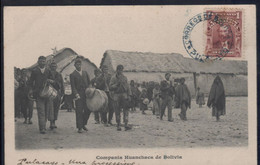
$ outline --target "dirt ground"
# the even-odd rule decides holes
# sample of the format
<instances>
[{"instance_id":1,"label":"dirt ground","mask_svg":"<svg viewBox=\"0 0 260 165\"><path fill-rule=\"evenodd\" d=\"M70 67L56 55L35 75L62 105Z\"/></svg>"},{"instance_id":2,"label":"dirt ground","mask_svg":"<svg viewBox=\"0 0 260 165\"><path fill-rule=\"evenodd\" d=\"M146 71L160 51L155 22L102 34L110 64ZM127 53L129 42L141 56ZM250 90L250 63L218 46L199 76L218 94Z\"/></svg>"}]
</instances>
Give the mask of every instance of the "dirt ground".
<instances>
[{"instance_id":1,"label":"dirt ground","mask_svg":"<svg viewBox=\"0 0 260 165\"><path fill-rule=\"evenodd\" d=\"M195 104L195 100L192 100L192 109L187 110L187 121L181 121L178 115L181 109L173 109L174 122L168 122L166 116L162 122L154 116L150 110L143 116L139 110L129 114L129 122L133 127L133 129L129 131L117 131L115 126L105 127L101 124L94 124L94 116L92 112L88 124L89 131L81 134L77 133L77 129L75 127L75 112L68 112L65 110L59 110L59 118L56 124L58 128L54 130L47 130L47 134L40 134L38 128L37 113L34 109L33 125L23 124L23 118L18 119L15 124L15 137L16 149L59 149L82 148L142 148L165 147L177 147L194 148L198 147L225 146L248 146L248 120L247 97L228 97L226 103L226 108L227 112L226 116L221 116L220 122L216 122L216 119L211 116L211 110L204 105L202 109ZM115 119L113 119L113 123L115 124Z\"/></svg>"}]
</instances>

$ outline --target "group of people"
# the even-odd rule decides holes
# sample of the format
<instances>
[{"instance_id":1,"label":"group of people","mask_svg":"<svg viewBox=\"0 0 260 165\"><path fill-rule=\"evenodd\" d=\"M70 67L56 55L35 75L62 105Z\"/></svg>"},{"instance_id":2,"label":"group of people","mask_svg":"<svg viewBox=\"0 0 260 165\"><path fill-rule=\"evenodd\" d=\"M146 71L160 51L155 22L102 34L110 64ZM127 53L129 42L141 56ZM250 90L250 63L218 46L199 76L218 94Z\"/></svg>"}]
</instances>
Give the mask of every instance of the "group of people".
<instances>
[{"instance_id":1,"label":"group of people","mask_svg":"<svg viewBox=\"0 0 260 165\"><path fill-rule=\"evenodd\" d=\"M91 80L91 86L97 88L95 89L103 90L107 94L108 100L108 108L107 112L94 112L96 124L100 123L100 119L101 117L101 122L106 126L110 125L114 125L112 123L113 113L115 113L117 129L119 132L121 129L121 111L123 114L123 118L124 126L126 131L131 129L132 128L128 125L129 107L130 102L132 93L131 92L128 82L127 78L123 73L124 68L123 65L118 65L116 69L116 74L112 75L108 73L108 67L104 65L105 66L102 66L101 70L97 69L94 71L95 76L96 77Z\"/></svg>"},{"instance_id":2,"label":"group of people","mask_svg":"<svg viewBox=\"0 0 260 165\"><path fill-rule=\"evenodd\" d=\"M114 75L109 74L108 67L104 65L101 69L96 69L94 72L95 76L91 81L87 72L81 69L82 63L80 59L76 59L74 63L75 69L70 75L71 97L75 103L76 125L79 134L88 131L87 125L91 112L87 107L85 89L92 87L103 91L107 94L108 102L107 111L94 112L95 122L97 124L102 123L106 126L113 125L112 120L115 112L116 124L117 130L121 132L121 113L123 116L124 127L126 131L131 129L128 123L129 114L129 110L135 111L138 105L143 115L148 108L147 104L152 103L152 110L154 115L162 121L167 107L168 111L168 121L173 123L172 111L172 107L181 109L179 116L181 120L187 120L186 112L188 108L191 108L191 94L185 82L185 78L175 79L174 84L170 81L171 73L165 73L165 79L159 83L151 83L139 85L132 80L128 83L127 77L123 74L124 66L119 64ZM25 119L24 123L32 124L31 117L32 119L33 103L35 100L37 111L39 128L40 134L45 134L47 119L50 123L50 129L57 128L55 121L57 120L61 102L64 95L64 82L61 74L56 71L58 65L54 62L51 62L48 68L46 65L46 57L40 56L38 59L38 66L32 71L30 77L25 71L15 77L15 118L20 113L17 111L21 110ZM220 115L225 115L225 94L223 84L219 76L217 76L213 83L210 91L207 105L212 108L212 115L216 117L218 122ZM46 86L50 86L55 89L56 93L55 98L47 98L42 96L42 91ZM196 102L201 106L203 104L204 96L198 89Z\"/></svg>"},{"instance_id":3,"label":"group of people","mask_svg":"<svg viewBox=\"0 0 260 165\"><path fill-rule=\"evenodd\" d=\"M34 101L36 101L36 104L38 116L38 122L40 133L44 134L46 131L46 125L47 119L50 123L50 128L53 129L57 128L55 122L58 118L58 111L59 113L61 99L64 94L63 78L60 73L56 71L58 65L54 62L51 63L49 68L46 68L46 57L40 56L38 59L38 67L33 70L29 76L28 70L24 69L22 70L22 74L16 73L15 82L15 117L19 117L21 111L24 118L24 124L32 124L31 117L32 119L33 105ZM57 96L53 99L48 99L41 97L41 92L46 85L51 85L55 90Z\"/></svg>"},{"instance_id":4,"label":"group of people","mask_svg":"<svg viewBox=\"0 0 260 165\"><path fill-rule=\"evenodd\" d=\"M33 103L35 100L36 104L38 118L39 130L41 134L46 134L46 124L48 120L50 123L50 129L54 129L57 128L55 121L57 120L61 102L61 99L64 98L64 84L62 76L59 72L56 71L58 65L54 62L51 62L49 67L46 66L46 57L40 56L38 59L38 66L32 70L30 76L26 72L23 74L15 73L15 117L20 117L19 112L22 112L25 119L24 123L32 124L31 117L32 119ZM99 121L99 113L101 117L101 121L107 126L112 124L112 119L115 111L117 130L121 131L121 112L123 112L123 119L125 130L130 130L131 128L128 124L128 108L126 104L130 99L130 90L127 79L123 74L124 67L118 64L116 73L114 75L110 75L106 66L102 67L102 71L95 70L96 77L94 79L90 80L88 73L81 68L82 63L80 59L76 59L74 64L75 70L70 75L71 94L67 96L67 100L71 95L75 103L76 122L76 126L78 130L78 134L88 130L86 126L91 112L86 105L86 99L85 90L90 87L105 91L108 98L108 112L102 112L95 113L95 118L98 123ZM54 98L47 98L42 96L42 92L46 86L50 86L54 89L56 94ZM69 109L71 110L72 106L70 105Z\"/></svg>"},{"instance_id":5,"label":"group of people","mask_svg":"<svg viewBox=\"0 0 260 165\"><path fill-rule=\"evenodd\" d=\"M162 120L165 115L166 106L168 110L168 121L171 122L173 121L172 114L172 107L181 109L179 116L181 120L187 120L186 112L188 108L191 108L191 95L189 90L185 82L185 78L178 78L174 79L174 84L170 81L171 73L165 73L165 79L159 83L151 81L152 82L143 82L141 85L131 80L130 85L132 92L132 97L134 104L132 104L132 110L134 111L136 106L140 106L139 107L143 114L145 114L145 112L148 108L148 104L152 105L152 110L154 115L155 115ZM225 92L223 83L220 77L217 75L213 82L210 90L208 99L207 106L211 108L212 106L212 116L216 117L216 119L218 122L221 115L225 115L226 111L225 106ZM196 94L196 104L198 104L201 109L203 104L205 105L204 93L200 91L200 87L197 87Z\"/></svg>"},{"instance_id":6,"label":"group of people","mask_svg":"<svg viewBox=\"0 0 260 165\"><path fill-rule=\"evenodd\" d=\"M138 105L143 114L146 114L144 110L148 110L148 104L152 105L152 110L154 115L155 115L162 120L165 115L166 107L168 110L168 121L173 123L172 110L173 107L177 108L181 108L181 112L179 115L182 120L187 120L186 114L187 108L190 108L191 102L191 95L189 90L185 82L185 78L175 79L173 84L170 80L171 74L166 72L165 76L165 80L161 81L160 83L156 82L148 82L150 83L143 82L140 89L138 84L131 80L130 84L130 88L132 92L132 109L134 112Z\"/></svg>"}]
</instances>

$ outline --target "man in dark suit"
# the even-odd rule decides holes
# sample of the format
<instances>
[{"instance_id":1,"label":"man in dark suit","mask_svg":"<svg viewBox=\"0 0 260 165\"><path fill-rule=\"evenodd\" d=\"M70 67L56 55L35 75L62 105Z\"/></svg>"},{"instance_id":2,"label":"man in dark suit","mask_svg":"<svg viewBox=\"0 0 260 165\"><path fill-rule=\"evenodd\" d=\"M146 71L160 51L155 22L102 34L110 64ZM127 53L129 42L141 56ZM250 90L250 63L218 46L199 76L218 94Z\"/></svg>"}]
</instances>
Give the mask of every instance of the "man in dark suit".
<instances>
[{"instance_id":1,"label":"man in dark suit","mask_svg":"<svg viewBox=\"0 0 260 165\"><path fill-rule=\"evenodd\" d=\"M39 129L41 134L45 134L46 132L46 125L48 114L48 113L50 106L50 101L48 98L44 98L40 97L40 93L43 89L45 84L48 83L49 83L48 77L50 73L50 72L46 67L46 57L42 56L41 55L38 59L38 67L37 67L32 71L30 79L28 83L29 87L30 87L29 94L29 95L33 94L33 96L36 100L37 111L38 115L38 119Z\"/></svg>"},{"instance_id":2,"label":"man in dark suit","mask_svg":"<svg viewBox=\"0 0 260 165\"><path fill-rule=\"evenodd\" d=\"M76 69L73 73L70 74L70 80L71 84L72 94L75 98L76 110L76 126L78 129L78 133L82 133L84 131L82 130L83 128L86 132L87 130L88 129L84 126L86 125L90 115L90 110L87 108L86 104L86 100L85 91L88 86L89 88L90 82L89 77L86 71L82 71L81 66L81 60L77 58L74 65Z\"/></svg>"}]
</instances>

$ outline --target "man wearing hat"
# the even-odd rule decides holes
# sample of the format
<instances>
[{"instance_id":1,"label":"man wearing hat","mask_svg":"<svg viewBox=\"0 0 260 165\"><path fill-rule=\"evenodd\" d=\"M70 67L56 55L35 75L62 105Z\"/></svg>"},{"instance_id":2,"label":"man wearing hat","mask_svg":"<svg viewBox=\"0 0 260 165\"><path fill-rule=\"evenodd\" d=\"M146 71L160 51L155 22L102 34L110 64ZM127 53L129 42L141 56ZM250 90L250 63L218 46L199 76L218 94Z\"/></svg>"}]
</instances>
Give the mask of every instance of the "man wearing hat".
<instances>
[{"instance_id":1,"label":"man wearing hat","mask_svg":"<svg viewBox=\"0 0 260 165\"><path fill-rule=\"evenodd\" d=\"M46 67L46 57L42 56L41 55L38 59L38 67L37 67L32 71L31 76L28 82L28 86L30 87L29 94L29 95L33 95L33 96L36 100L36 102L38 118L39 129L41 134L45 134L46 132L46 125L48 114L49 109L50 105L50 101L48 98L44 98L40 96L40 93L43 89L46 83L50 82L49 81L48 79L50 72Z\"/></svg>"},{"instance_id":2,"label":"man wearing hat","mask_svg":"<svg viewBox=\"0 0 260 165\"><path fill-rule=\"evenodd\" d=\"M88 129L84 126L88 124L87 123L90 115L90 111L87 107L86 104L86 100L85 91L88 86L89 88L90 82L89 77L86 71L82 71L81 65L82 63L80 59L76 59L74 64L75 68L76 68L74 72L70 74L70 78L72 93L75 99L76 111L76 126L78 130L78 133L82 133L84 129L86 132L87 130Z\"/></svg>"},{"instance_id":3,"label":"man wearing hat","mask_svg":"<svg viewBox=\"0 0 260 165\"><path fill-rule=\"evenodd\" d=\"M126 131L132 128L128 126L128 109L127 105L129 101L131 93L127 80L127 79L123 74L123 69L124 69L123 65L118 65L116 69L116 73L113 75L109 84L109 88L111 92L111 98L113 99L115 114L116 114L117 130L120 131L121 131L120 122L121 124L121 110L123 110L123 118L125 125L125 131Z\"/></svg>"}]
</instances>

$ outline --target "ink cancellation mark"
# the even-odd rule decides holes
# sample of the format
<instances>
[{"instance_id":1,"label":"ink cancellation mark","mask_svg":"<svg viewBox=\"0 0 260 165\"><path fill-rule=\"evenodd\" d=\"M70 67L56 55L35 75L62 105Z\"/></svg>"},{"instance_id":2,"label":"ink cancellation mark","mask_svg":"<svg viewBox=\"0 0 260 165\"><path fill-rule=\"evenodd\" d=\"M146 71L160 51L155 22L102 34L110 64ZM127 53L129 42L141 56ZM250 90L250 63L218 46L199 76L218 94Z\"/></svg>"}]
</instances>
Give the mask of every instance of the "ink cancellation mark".
<instances>
[{"instance_id":1,"label":"ink cancellation mark","mask_svg":"<svg viewBox=\"0 0 260 165\"><path fill-rule=\"evenodd\" d=\"M241 57L241 44L242 32L241 34L242 26L242 11L217 11L209 10L205 12L198 14L189 20L184 29L183 34L183 43L186 50L189 55L196 60L203 62L215 60L220 60L225 57ZM203 54L197 51L193 46L193 42L190 37L193 29L198 24L207 20L207 22L206 37L207 35L205 51Z\"/></svg>"}]
</instances>

